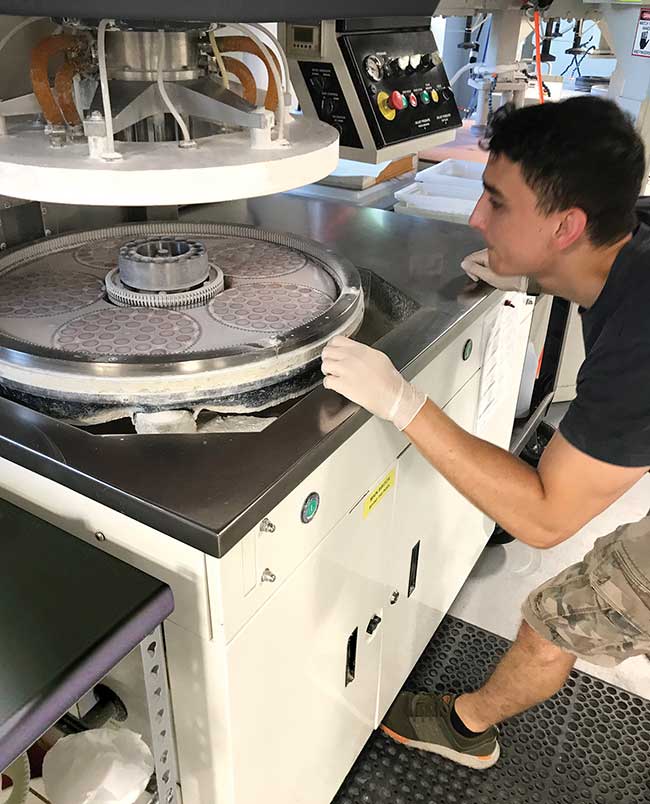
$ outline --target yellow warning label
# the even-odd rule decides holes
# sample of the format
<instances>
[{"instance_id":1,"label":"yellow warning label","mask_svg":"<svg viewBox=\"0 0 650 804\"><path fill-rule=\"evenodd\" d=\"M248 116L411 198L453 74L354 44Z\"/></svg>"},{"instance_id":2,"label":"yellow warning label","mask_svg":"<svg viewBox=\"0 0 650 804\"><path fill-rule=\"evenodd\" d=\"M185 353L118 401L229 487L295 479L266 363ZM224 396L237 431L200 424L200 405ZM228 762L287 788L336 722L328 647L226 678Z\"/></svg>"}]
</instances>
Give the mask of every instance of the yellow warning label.
<instances>
[{"instance_id":1,"label":"yellow warning label","mask_svg":"<svg viewBox=\"0 0 650 804\"><path fill-rule=\"evenodd\" d=\"M364 503L363 513L363 517L366 518L388 492L394 484L395 480L395 470L393 469L388 474L378 485L377 487L369 492Z\"/></svg>"}]
</instances>

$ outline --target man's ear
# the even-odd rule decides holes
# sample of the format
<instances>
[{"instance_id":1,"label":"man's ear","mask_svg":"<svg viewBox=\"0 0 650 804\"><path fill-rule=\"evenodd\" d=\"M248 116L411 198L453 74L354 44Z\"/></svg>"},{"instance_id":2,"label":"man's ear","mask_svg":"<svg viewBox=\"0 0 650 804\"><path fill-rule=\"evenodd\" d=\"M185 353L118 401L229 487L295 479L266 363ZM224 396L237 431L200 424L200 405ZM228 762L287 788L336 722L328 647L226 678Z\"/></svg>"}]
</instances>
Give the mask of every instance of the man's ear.
<instances>
[{"instance_id":1,"label":"man's ear","mask_svg":"<svg viewBox=\"0 0 650 804\"><path fill-rule=\"evenodd\" d=\"M578 207L574 207L560 213L557 227L554 233L554 239L558 248L562 250L566 249L573 245L586 232L588 220L586 213Z\"/></svg>"}]
</instances>

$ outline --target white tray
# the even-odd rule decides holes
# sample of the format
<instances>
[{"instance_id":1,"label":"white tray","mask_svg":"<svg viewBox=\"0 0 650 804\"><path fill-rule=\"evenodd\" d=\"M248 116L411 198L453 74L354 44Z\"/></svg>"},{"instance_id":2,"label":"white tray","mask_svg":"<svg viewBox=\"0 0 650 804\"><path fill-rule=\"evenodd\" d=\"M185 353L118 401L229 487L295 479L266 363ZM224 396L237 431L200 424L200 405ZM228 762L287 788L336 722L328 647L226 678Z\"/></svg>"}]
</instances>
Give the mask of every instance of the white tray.
<instances>
[{"instance_id":1,"label":"white tray","mask_svg":"<svg viewBox=\"0 0 650 804\"><path fill-rule=\"evenodd\" d=\"M425 169L416 174L416 181L425 185L429 192L442 196L448 196L477 201L483 190L482 177L485 166L481 163L449 159Z\"/></svg>"}]
</instances>

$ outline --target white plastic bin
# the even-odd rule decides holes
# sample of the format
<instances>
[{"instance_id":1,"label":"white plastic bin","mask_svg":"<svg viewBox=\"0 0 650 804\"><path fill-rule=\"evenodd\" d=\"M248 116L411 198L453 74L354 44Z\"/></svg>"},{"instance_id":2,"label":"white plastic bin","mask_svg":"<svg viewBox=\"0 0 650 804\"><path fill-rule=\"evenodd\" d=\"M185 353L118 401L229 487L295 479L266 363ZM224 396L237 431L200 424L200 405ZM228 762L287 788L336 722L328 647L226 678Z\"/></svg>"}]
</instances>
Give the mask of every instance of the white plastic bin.
<instances>
[{"instance_id":1,"label":"white plastic bin","mask_svg":"<svg viewBox=\"0 0 650 804\"><path fill-rule=\"evenodd\" d=\"M426 185L427 191L434 195L477 201L483 191L482 176L486 165L477 162L449 159L425 169L416 174L416 182Z\"/></svg>"},{"instance_id":2,"label":"white plastic bin","mask_svg":"<svg viewBox=\"0 0 650 804\"><path fill-rule=\"evenodd\" d=\"M396 192L395 197L398 202L394 208L394 212L401 214L416 215L459 223L467 224L475 205L474 199L457 198L434 194L429 191L429 186L416 182L403 189Z\"/></svg>"}]
</instances>

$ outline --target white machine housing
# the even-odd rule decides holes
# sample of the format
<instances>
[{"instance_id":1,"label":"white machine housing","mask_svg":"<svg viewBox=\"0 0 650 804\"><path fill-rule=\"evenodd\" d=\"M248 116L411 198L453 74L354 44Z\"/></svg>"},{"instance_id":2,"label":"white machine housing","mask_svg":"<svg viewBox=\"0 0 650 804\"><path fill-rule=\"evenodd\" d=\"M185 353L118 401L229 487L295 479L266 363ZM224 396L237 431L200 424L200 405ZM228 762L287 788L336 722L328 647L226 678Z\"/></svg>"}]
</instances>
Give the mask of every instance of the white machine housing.
<instances>
[{"instance_id":1,"label":"white machine housing","mask_svg":"<svg viewBox=\"0 0 650 804\"><path fill-rule=\"evenodd\" d=\"M6 460L0 460L0 496L170 584L177 608L164 626L183 800L193 804L329 804L370 734L378 724L458 593L491 533L494 524L450 486L392 426L374 417L321 464L221 559L217 559ZM468 321L453 328L444 347L414 381L462 427L506 448L509 443L521 370L533 311L532 297L495 292ZM127 657L105 680L123 699L130 714L125 725L147 734L144 682L136 662ZM300 516L306 501L318 494L318 513L306 524Z\"/></svg>"}]
</instances>

